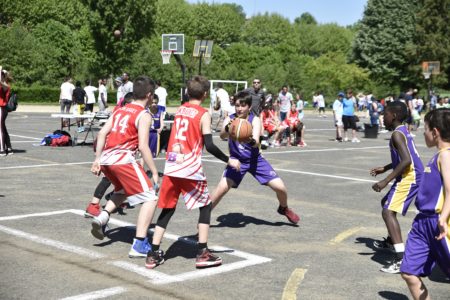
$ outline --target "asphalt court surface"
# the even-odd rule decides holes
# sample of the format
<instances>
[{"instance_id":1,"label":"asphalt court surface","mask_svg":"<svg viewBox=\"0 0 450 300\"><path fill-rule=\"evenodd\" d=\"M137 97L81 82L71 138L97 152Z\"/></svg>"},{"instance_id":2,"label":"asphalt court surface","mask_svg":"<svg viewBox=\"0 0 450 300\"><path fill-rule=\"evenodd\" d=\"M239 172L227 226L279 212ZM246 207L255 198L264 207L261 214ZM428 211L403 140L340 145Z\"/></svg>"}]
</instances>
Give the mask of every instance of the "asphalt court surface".
<instances>
[{"instance_id":1,"label":"asphalt court surface","mask_svg":"<svg viewBox=\"0 0 450 300\"><path fill-rule=\"evenodd\" d=\"M6 121L16 154L0 158L1 203L0 222L0 287L0 299L99 299L395 299L407 299L410 295L400 275L384 274L378 270L391 258L389 254L375 252L371 244L387 234L380 213L380 199L387 190L379 194L372 191L370 186L377 180L369 176L370 168L387 164L390 160L388 144L390 133L380 134L377 139L366 139L359 133L361 143L337 143L333 141L334 134L332 118L319 118L311 113L305 117L307 148L287 147L266 149L263 154L287 185L290 207L302 216L299 226L294 226L276 212L277 202L275 194L267 187L261 186L250 176L246 176L239 189L230 191L213 212L208 246L222 256L224 263L220 267L201 270L194 269L197 211L187 211L181 201L169 226L161 247L166 253L166 262L153 270L144 269L144 259L129 259L127 254L131 244L139 207L126 210L126 215L113 215L108 238L100 242L90 235L90 222L82 214L99 180L88 172L94 155L90 145L58 148L38 146L43 137L59 128L59 119L50 118L50 113L11 113ZM424 280L434 299L448 299L449 282L437 268L430 278ZM210 191L217 185L225 165L205 152L204 165ZM416 146L425 164L436 150L426 148L420 128L416 137ZM407 215L398 219L405 239L415 213L415 207L411 206ZM215 137L216 144L226 151L226 143ZM161 155L156 161L158 169L164 169Z\"/></svg>"}]
</instances>

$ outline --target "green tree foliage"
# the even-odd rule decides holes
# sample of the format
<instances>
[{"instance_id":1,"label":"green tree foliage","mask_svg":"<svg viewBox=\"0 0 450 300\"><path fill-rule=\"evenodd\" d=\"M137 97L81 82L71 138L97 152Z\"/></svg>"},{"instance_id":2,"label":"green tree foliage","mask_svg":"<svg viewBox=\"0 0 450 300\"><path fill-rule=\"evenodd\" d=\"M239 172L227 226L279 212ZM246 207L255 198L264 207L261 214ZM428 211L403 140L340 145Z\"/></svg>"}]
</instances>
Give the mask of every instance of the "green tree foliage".
<instances>
[{"instance_id":1,"label":"green tree foliage","mask_svg":"<svg viewBox=\"0 0 450 300\"><path fill-rule=\"evenodd\" d=\"M300 15L300 17L295 18L294 23L298 25L317 25L317 21L316 20L310 13L306 12Z\"/></svg>"},{"instance_id":2,"label":"green tree foliage","mask_svg":"<svg viewBox=\"0 0 450 300\"><path fill-rule=\"evenodd\" d=\"M284 43L293 43L292 38L294 34L293 28L289 22L289 20L277 14L270 14L267 13L255 16L248 20L243 27L241 35L242 41L252 45L261 46L275 46Z\"/></svg>"},{"instance_id":3,"label":"green tree foliage","mask_svg":"<svg viewBox=\"0 0 450 300\"><path fill-rule=\"evenodd\" d=\"M168 34L187 33L192 32L193 22L192 5L190 5L184 0L158 0L156 4L155 27L155 33L158 37L162 34Z\"/></svg>"},{"instance_id":4,"label":"green tree foliage","mask_svg":"<svg viewBox=\"0 0 450 300\"><path fill-rule=\"evenodd\" d=\"M416 66L419 66L422 61L440 61L442 74L439 77L434 79L435 84L440 82L441 84L449 86L450 70L450 0L419 0L420 9L416 16L417 21L416 26L417 39L415 45L415 52L413 52L413 58L415 58Z\"/></svg>"},{"instance_id":5,"label":"green tree foliage","mask_svg":"<svg viewBox=\"0 0 450 300\"><path fill-rule=\"evenodd\" d=\"M360 66L369 70L373 80L387 83L406 82L410 79L407 73L409 62L406 50L410 44L414 44L415 34L415 12L417 8L416 0L400 0L396 1L384 0L369 0L366 7L364 14L354 41L353 52L354 61Z\"/></svg>"},{"instance_id":6,"label":"green tree foliage","mask_svg":"<svg viewBox=\"0 0 450 300\"><path fill-rule=\"evenodd\" d=\"M89 9L88 22L95 42L94 45L99 59L96 66L94 66L93 71L99 69L105 72L114 73L121 72L123 67L130 64L131 55L135 52L141 40L146 37L150 36L154 29L155 1L145 0L134 0L130 1L112 0L81 0ZM120 30L121 34L120 39L114 36L114 30Z\"/></svg>"}]
</instances>

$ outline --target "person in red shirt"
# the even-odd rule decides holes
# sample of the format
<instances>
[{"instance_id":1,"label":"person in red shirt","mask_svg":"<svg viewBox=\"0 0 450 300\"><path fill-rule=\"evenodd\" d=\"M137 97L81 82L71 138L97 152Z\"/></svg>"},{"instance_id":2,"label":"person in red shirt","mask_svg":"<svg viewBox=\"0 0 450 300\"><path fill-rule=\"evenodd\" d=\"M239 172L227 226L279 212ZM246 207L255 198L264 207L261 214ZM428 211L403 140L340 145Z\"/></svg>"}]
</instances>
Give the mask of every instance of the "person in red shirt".
<instances>
[{"instance_id":1,"label":"person in red shirt","mask_svg":"<svg viewBox=\"0 0 450 300\"><path fill-rule=\"evenodd\" d=\"M187 209L199 208L200 212L198 223L199 236L198 241L198 250L196 260L196 267L201 268L221 265L222 261L220 257L214 255L207 249L207 242L210 223L212 205L203 168L201 159L203 147L209 152L233 168L239 171L241 165L237 159L230 158L221 151L212 141L211 126L211 116L207 110L200 105L208 96L210 83L205 77L195 76L187 83L187 92L189 96L189 101L180 106L176 112L167 150L165 167L158 204L162 211L156 224L151 247L152 251L148 253L145 266L152 269L164 262L164 252L159 247L169 221L175 211L179 196L181 193Z\"/></svg>"},{"instance_id":2,"label":"person in red shirt","mask_svg":"<svg viewBox=\"0 0 450 300\"><path fill-rule=\"evenodd\" d=\"M273 108L271 100L264 102L262 111L260 114L260 118L262 123L263 131L263 136L267 136L267 138L274 135L273 139L275 146L279 147L280 145L279 139L279 135L282 129L280 126L280 122L274 109ZM268 132L265 135L264 131ZM264 142L268 144L267 140Z\"/></svg>"},{"instance_id":3,"label":"person in red shirt","mask_svg":"<svg viewBox=\"0 0 450 300\"><path fill-rule=\"evenodd\" d=\"M91 171L98 176L102 171L114 186L114 193L102 212L92 219L92 235L99 239L103 239L105 235L104 229L109 219L110 214L127 199L129 204L133 206L142 203L136 226L136 235L129 253L129 257L145 257L151 249L146 235L156 207L157 199L156 193L159 176L148 145L150 127L152 120L147 108L149 103L152 99L155 87L154 81L144 75L135 79L134 88L134 101L116 110L108 120L99 133L97 140L96 158L91 167ZM152 174L153 184L149 179L144 169L135 158L138 149Z\"/></svg>"},{"instance_id":4,"label":"person in red shirt","mask_svg":"<svg viewBox=\"0 0 450 300\"><path fill-rule=\"evenodd\" d=\"M11 88L9 83L11 78L9 74L6 70L2 70L0 66L0 156L4 156L13 154L12 148L9 135L6 126L6 120L8 113L6 106L9 98Z\"/></svg>"}]
</instances>

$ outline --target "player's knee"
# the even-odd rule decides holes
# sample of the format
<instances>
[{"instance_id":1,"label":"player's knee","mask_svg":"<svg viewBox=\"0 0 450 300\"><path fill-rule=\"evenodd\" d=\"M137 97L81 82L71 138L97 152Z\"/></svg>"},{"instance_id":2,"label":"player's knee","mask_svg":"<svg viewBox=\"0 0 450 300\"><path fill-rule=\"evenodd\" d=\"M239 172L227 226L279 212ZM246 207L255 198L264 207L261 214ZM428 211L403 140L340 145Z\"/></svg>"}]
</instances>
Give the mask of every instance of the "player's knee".
<instances>
[{"instance_id":1,"label":"player's knee","mask_svg":"<svg viewBox=\"0 0 450 300\"><path fill-rule=\"evenodd\" d=\"M157 226L166 229L167 226L169 222L175 211L175 208L164 208L161 212L160 216L158 218L157 222Z\"/></svg>"},{"instance_id":2,"label":"player's knee","mask_svg":"<svg viewBox=\"0 0 450 300\"><path fill-rule=\"evenodd\" d=\"M409 274L405 273L401 273L401 276L404 281L409 285L415 285L420 284L421 281L420 278L414 275Z\"/></svg>"},{"instance_id":3,"label":"player's knee","mask_svg":"<svg viewBox=\"0 0 450 300\"><path fill-rule=\"evenodd\" d=\"M210 202L208 205L199 208L200 211L198 223L205 224L210 224L211 215L212 205Z\"/></svg>"},{"instance_id":4,"label":"player's knee","mask_svg":"<svg viewBox=\"0 0 450 300\"><path fill-rule=\"evenodd\" d=\"M396 218L396 212L390 210L385 208L383 208L382 212L382 216L384 220L389 219Z\"/></svg>"}]
</instances>

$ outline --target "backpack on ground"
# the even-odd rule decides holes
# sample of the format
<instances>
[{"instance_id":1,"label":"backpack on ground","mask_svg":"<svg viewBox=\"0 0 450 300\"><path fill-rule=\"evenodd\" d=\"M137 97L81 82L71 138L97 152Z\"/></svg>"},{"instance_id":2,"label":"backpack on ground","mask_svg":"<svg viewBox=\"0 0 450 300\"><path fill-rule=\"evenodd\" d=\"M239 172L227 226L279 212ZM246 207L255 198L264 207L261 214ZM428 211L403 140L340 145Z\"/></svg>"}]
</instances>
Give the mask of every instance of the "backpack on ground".
<instances>
[{"instance_id":1,"label":"backpack on ground","mask_svg":"<svg viewBox=\"0 0 450 300\"><path fill-rule=\"evenodd\" d=\"M16 111L16 110L18 106L18 101L17 94L13 92L11 92L7 102L6 108L8 112Z\"/></svg>"}]
</instances>

